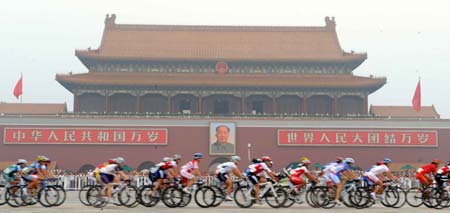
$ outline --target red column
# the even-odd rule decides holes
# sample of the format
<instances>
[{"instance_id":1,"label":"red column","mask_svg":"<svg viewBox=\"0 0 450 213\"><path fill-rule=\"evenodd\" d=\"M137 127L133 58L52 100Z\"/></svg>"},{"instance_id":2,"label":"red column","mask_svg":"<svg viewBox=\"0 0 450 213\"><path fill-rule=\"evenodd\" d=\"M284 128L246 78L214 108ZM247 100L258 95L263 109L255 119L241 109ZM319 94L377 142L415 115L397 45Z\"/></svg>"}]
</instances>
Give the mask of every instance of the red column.
<instances>
[{"instance_id":1,"label":"red column","mask_svg":"<svg viewBox=\"0 0 450 213\"><path fill-rule=\"evenodd\" d=\"M167 112L170 113L171 113L172 106L171 97L169 94L168 99L168 107Z\"/></svg>"},{"instance_id":2,"label":"red column","mask_svg":"<svg viewBox=\"0 0 450 213\"><path fill-rule=\"evenodd\" d=\"M244 114L246 113L246 109L245 96L242 96L241 99L241 113Z\"/></svg>"},{"instance_id":3,"label":"red column","mask_svg":"<svg viewBox=\"0 0 450 213\"><path fill-rule=\"evenodd\" d=\"M277 111L276 101L276 97L274 96L272 96L272 114L275 114Z\"/></svg>"},{"instance_id":4,"label":"red column","mask_svg":"<svg viewBox=\"0 0 450 213\"><path fill-rule=\"evenodd\" d=\"M333 97L332 100L332 109L331 114L337 114L337 97Z\"/></svg>"},{"instance_id":5,"label":"red column","mask_svg":"<svg viewBox=\"0 0 450 213\"><path fill-rule=\"evenodd\" d=\"M202 114L202 96L199 96L198 99L198 113Z\"/></svg>"},{"instance_id":6,"label":"red column","mask_svg":"<svg viewBox=\"0 0 450 213\"><path fill-rule=\"evenodd\" d=\"M79 112L80 111L79 107L80 109L79 102L79 98L77 94L74 94L74 107L73 111L75 112Z\"/></svg>"},{"instance_id":7,"label":"red column","mask_svg":"<svg viewBox=\"0 0 450 213\"><path fill-rule=\"evenodd\" d=\"M109 112L110 110L110 98L109 94L105 94L105 110L104 108L105 112Z\"/></svg>"},{"instance_id":8,"label":"red column","mask_svg":"<svg viewBox=\"0 0 450 213\"><path fill-rule=\"evenodd\" d=\"M303 96L302 101L302 111L300 112L305 113L307 113L308 112L307 107L307 97L305 96Z\"/></svg>"},{"instance_id":9,"label":"red column","mask_svg":"<svg viewBox=\"0 0 450 213\"><path fill-rule=\"evenodd\" d=\"M141 112L141 97L142 96L138 95L136 97L136 112L139 113Z\"/></svg>"},{"instance_id":10,"label":"red column","mask_svg":"<svg viewBox=\"0 0 450 213\"><path fill-rule=\"evenodd\" d=\"M368 98L367 94L364 98L363 108L364 106L362 113L362 114L367 115L368 113Z\"/></svg>"}]
</instances>

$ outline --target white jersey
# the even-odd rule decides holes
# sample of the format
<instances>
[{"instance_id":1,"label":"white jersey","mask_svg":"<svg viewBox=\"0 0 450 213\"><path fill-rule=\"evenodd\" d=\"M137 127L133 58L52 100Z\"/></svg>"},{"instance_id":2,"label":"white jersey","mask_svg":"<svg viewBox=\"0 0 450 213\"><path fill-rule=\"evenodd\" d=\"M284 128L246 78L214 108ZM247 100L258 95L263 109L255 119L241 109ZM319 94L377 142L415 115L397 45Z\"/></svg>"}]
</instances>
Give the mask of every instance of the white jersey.
<instances>
[{"instance_id":1,"label":"white jersey","mask_svg":"<svg viewBox=\"0 0 450 213\"><path fill-rule=\"evenodd\" d=\"M249 172L254 174L258 174L264 171L271 172L270 168L264 163L256 163L258 164L253 164L248 167L248 170Z\"/></svg>"},{"instance_id":2,"label":"white jersey","mask_svg":"<svg viewBox=\"0 0 450 213\"><path fill-rule=\"evenodd\" d=\"M236 165L234 162L224 162L226 163L219 164L216 169L216 172L219 173L227 173L232 172L233 169L238 167Z\"/></svg>"},{"instance_id":3,"label":"white jersey","mask_svg":"<svg viewBox=\"0 0 450 213\"><path fill-rule=\"evenodd\" d=\"M338 164L336 162L332 162L327 164L324 166L324 167L322 171L324 172L328 172L330 169L331 168L335 166L336 165Z\"/></svg>"},{"instance_id":4,"label":"white jersey","mask_svg":"<svg viewBox=\"0 0 450 213\"><path fill-rule=\"evenodd\" d=\"M121 169L118 164L110 164L100 169L100 173L112 175L115 175L118 171L122 170Z\"/></svg>"},{"instance_id":5,"label":"white jersey","mask_svg":"<svg viewBox=\"0 0 450 213\"><path fill-rule=\"evenodd\" d=\"M373 167L368 171L365 173L370 173L375 175L379 175L389 171L389 168L385 165L378 165Z\"/></svg>"}]
</instances>

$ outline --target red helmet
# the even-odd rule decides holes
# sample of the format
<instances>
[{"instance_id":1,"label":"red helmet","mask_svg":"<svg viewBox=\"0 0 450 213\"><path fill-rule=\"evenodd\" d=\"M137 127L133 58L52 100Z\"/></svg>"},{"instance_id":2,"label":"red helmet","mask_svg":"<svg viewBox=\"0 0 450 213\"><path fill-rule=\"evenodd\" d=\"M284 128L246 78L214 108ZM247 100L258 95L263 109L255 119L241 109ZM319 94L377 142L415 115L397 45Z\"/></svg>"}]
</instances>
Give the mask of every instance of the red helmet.
<instances>
[{"instance_id":1,"label":"red helmet","mask_svg":"<svg viewBox=\"0 0 450 213\"><path fill-rule=\"evenodd\" d=\"M262 162L268 161L272 161L272 159L268 156L263 156L261 159Z\"/></svg>"},{"instance_id":2,"label":"red helmet","mask_svg":"<svg viewBox=\"0 0 450 213\"><path fill-rule=\"evenodd\" d=\"M441 160L437 159L433 159L431 163L438 164L442 163L441 162Z\"/></svg>"}]
</instances>

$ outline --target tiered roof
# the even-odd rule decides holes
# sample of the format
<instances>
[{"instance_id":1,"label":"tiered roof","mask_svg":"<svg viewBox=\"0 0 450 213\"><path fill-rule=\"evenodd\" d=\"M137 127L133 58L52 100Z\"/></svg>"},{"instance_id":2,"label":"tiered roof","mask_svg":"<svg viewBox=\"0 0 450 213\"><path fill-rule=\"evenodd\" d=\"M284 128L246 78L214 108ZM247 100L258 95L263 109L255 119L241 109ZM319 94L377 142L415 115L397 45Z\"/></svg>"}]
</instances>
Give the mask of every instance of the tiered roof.
<instances>
[{"instance_id":1,"label":"tiered roof","mask_svg":"<svg viewBox=\"0 0 450 213\"><path fill-rule=\"evenodd\" d=\"M59 113L65 113L67 112L67 108L66 103L11 103L0 103L0 114L7 115L55 115Z\"/></svg>"},{"instance_id":2,"label":"tiered roof","mask_svg":"<svg viewBox=\"0 0 450 213\"><path fill-rule=\"evenodd\" d=\"M62 75L56 75L56 80L70 90L70 85L76 84L79 85L108 85L125 86L129 85L138 86L179 86L181 85L189 87L241 87L290 88L368 88L371 92L377 90L386 83L386 78L375 78L361 77L350 75L317 75L273 74L229 74L225 75L198 73L200 74L184 73L158 73L124 72L112 72L108 73L102 72L91 72L84 74Z\"/></svg>"},{"instance_id":3,"label":"tiered roof","mask_svg":"<svg viewBox=\"0 0 450 213\"><path fill-rule=\"evenodd\" d=\"M84 62L90 59L116 59L139 60L184 60L237 61L283 61L306 62L353 62L359 65L367 58L367 54L347 53L341 49L335 28L335 20L327 17L325 26L309 27L277 27L255 26L203 26L139 25L115 24L116 15L106 16L105 27L100 47L94 50L77 50L76 55Z\"/></svg>"},{"instance_id":4,"label":"tiered roof","mask_svg":"<svg viewBox=\"0 0 450 213\"><path fill-rule=\"evenodd\" d=\"M374 115L377 116L389 117L396 118L431 118L436 119L440 118L440 116L433 105L431 106L422 106L420 111L415 111L412 106L371 106L369 112Z\"/></svg>"}]
</instances>

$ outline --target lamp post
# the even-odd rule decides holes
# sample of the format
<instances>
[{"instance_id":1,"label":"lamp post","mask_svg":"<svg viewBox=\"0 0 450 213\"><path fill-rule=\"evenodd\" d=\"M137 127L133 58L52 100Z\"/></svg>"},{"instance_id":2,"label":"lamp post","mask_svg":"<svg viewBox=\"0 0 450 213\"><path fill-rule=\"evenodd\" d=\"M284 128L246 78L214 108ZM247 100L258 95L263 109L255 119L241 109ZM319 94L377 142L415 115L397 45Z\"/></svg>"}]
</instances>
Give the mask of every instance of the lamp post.
<instances>
[{"instance_id":1,"label":"lamp post","mask_svg":"<svg viewBox=\"0 0 450 213\"><path fill-rule=\"evenodd\" d=\"M251 143L248 143L248 154L247 152L248 156L248 161L250 164L251 160Z\"/></svg>"}]
</instances>

